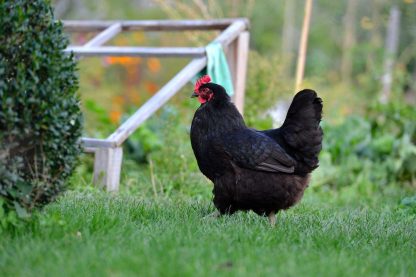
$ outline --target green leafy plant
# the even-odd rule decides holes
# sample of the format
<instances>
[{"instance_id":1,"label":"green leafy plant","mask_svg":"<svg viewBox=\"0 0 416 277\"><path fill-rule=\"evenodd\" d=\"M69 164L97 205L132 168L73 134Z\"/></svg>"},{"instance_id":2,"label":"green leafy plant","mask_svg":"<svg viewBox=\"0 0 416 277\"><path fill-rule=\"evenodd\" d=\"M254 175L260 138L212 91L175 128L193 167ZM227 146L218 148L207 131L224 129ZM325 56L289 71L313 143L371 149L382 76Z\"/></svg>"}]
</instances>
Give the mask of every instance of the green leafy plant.
<instances>
[{"instance_id":1,"label":"green leafy plant","mask_svg":"<svg viewBox=\"0 0 416 277\"><path fill-rule=\"evenodd\" d=\"M415 196L407 197L403 198L400 203L399 207L408 211L414 214L416 214L416 194Z\"/></svg>"},{"instance_id":2,"label":"green leafy plant","mask_svg":"<svg viewBox=\"0 0 416 277\"><path fill-rule=\"evenodd\" d=\"M416 112L412 106L401 103L394 102L384 105L378 104L370 106L365 116L348 116L342 124L336 125L323 124L324 132L324 145L320 160L321 165L314 179L316 185L325 185L337 190L347 187L355 186L365 190L365 192L381 191L389 185L415 186L416 178Z\"/></svg>"},{"instance_id":3,"label":"green leafy plant","mask_svg":"<svg viewBox=\"0 0 416 277\"><path fill-rule=\"evenodd\" d=\"M160 149L162 145L161 140L156 132L154 132L158 130L154 130L154 126L147 124L143 124L128 138L125 144L125 148L126 154L129 158L139 163L143 163L147 161L147 157L150 153Z\"/></svg>"},{"instance_id":4,"label":"green leafy plant","mask_svg":"<svg viewBox=\"0 0 416 277\"><path fill-rule=\"evenodd\" d=\"M67 38L63 35L62 24L55 21L48 1L40 0L28 1L0 1L0 73L0 201L2 213L15 212L22 218L35 207L40 207L52 201L65 187L66 180L73 170L80 150L79 139L81 134L82 118L77 94L78 82L75 62L72 55L62 53L68 44Z\"/></svg>"}]
</instances>

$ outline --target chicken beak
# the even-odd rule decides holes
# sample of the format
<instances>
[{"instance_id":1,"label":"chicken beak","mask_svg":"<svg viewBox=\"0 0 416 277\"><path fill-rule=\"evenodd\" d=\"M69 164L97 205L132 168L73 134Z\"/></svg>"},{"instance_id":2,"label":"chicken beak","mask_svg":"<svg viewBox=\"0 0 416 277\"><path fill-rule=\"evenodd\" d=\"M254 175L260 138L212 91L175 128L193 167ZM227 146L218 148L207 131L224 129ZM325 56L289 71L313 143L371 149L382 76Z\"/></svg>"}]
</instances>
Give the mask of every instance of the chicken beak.
<instances>
[{"instance_id":1,"label":"chicken beak","mask_svg":"<svg viewBox=\"0 0 416 277\"><path fill-rule=\"evenodd\" d=\"M198 97L198 93L197 95L194 91L191 96L191 98Z\"/></svg>"}]
</instances>

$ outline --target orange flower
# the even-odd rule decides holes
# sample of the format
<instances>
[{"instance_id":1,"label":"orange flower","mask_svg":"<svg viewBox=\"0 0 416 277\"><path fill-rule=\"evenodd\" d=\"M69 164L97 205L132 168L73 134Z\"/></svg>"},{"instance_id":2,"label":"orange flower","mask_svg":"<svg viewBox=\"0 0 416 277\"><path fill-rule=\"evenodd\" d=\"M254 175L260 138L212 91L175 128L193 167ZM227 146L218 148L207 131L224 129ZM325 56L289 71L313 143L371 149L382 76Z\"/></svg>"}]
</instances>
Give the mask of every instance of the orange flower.
<instances>
[{"instance_id":1,"label":"orange flower","mask_svg":"<svg viewBox=\"0 0 416 277\"><path fill-rule=\"evenodd\" d=\"M157 92L158 88L159 89L158 85L152 82L146 82L145 84L146 88L149 92L153 94L153 93Z\"/></svg>"},{"instance_id":2,"label":"orange flower","mask_svg":"<svg viewBox=\"0 0 416 277\"><path fill-rule=\"evenodd\" d=\"M156 58L149 58L147 61L147 66L149 70L153 73L155 73L159 72L161 67L160 60Z\"/></svg>"},{"instance_id":3,"label":"orange flower","mask_svg":"<svg viewBox=\"0 0 416 277\"><path fill-rule=\"evenodd\" d=\"M109 64L113 64L130 65L135 65L140 63L141 62L141 58L139 57L121 57L111 56L106 58L106 62Z\"/></svg>"},{"instance_id":4,"label":"orange flower","mask_svg":"<svg viewBox=\"0 0 416 277\"><path fill-rule=\"evenodd\" d=\"M120 121L122 114L120 111L114 111L116 110L112 111L111 110L109 117L111 122L115 124L118 124Z\"/></svg>"}]
</instances>

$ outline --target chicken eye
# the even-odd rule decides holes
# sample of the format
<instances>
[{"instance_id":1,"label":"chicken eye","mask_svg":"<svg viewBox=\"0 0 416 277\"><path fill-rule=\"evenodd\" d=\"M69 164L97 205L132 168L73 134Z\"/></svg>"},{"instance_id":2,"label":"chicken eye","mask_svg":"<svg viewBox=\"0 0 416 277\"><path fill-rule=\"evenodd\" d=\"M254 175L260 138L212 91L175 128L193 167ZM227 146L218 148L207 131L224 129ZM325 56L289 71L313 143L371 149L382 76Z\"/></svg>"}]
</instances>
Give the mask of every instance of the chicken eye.
<instances>
[{"instance_id":1,"label":"chicken eye","mask_svg":"<svg viewBox=\"0 0 416 277\"><path fill-rule=\"evenodd\" d=\"M210 89L208 88L202 88L201 91L202 94L208 94L210 91Z\"/></svg>"}]
</instances>

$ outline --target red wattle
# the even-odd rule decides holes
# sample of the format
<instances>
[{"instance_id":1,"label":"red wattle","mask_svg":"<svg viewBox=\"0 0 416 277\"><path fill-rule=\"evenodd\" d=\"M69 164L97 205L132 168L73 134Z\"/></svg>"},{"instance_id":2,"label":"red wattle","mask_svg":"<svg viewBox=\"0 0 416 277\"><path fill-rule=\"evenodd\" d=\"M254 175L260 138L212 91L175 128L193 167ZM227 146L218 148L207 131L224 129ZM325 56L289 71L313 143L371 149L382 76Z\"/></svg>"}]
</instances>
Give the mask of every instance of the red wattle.
<instances>
[{"instance_id":1,"label":"red wattle","mask_svg":"<svg viewBox=\"0 0 416 277\"><path fill-rule=\"evenodd\" d=\"M200 96L198 96L198 101L202 104L206 102L207 100L203 98Z\"/></svg>"}]
</instances>

